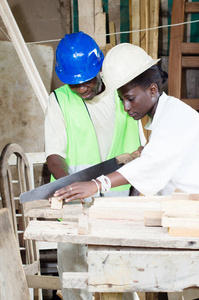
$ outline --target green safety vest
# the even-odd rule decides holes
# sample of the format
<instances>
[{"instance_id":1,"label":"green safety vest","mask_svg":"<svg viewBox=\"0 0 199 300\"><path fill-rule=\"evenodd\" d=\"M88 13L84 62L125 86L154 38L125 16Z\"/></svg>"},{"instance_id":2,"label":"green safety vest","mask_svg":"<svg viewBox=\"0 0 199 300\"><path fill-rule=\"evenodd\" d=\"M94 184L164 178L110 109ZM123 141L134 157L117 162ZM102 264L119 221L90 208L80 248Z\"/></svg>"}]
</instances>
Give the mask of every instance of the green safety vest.
<instances>
[{"instance_id":1,"label":"green safety vest","mask_svg":"<svg viewBox=\"0 0 199 300\"><path fill-rule=\"evenodd\" d=\"M88 111L84 101L70 89L68 85L65 85L55 90L56 97L62 111L66 124L67 139L66 162L69 168L69 174L71 174L101 162L99 148L97 139L94 127ZM117 92L115 92L116 106L115 126L111 148L107 156L107 160L124 153L131 153L136 150L137 150L140 145L138 122L129 116L124 110L123 105L118 96ZM120 191L129 189L130 184L111 189L114 190Z\"/></svg>"}]
</instances>

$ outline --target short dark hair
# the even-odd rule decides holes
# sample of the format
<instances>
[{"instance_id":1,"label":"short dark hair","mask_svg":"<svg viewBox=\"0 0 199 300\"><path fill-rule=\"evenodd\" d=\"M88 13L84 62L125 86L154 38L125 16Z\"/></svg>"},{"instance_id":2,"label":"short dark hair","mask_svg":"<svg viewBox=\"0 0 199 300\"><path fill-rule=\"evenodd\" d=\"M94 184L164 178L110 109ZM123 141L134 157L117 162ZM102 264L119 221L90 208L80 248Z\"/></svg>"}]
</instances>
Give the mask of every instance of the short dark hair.
<instances>
[{"instance_id":1,"label":"short dark hair","mask_svg":"<svg viewBox=\"0 0 199 300\"><path fill-rule=\"evenodd\" d=\"M167 72L163 71L160 66L154 65L129 82L130 84L133 88L138 86L142 88L143 89L147 89L150 85L154 83L157 84L159 92L162 93L163 85L167 80L168 79L168 75Z\"/></svg>"}]
</instances>

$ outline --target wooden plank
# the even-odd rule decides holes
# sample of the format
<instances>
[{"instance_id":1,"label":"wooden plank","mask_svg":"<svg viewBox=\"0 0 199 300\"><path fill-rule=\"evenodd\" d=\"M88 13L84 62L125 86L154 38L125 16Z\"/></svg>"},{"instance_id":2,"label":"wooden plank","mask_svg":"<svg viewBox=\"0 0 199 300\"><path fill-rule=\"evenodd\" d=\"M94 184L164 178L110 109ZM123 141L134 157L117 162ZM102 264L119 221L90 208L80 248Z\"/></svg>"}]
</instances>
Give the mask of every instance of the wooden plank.
<instances>
[{"instance_id":1,"label":"wooden plank","mask_svg":"<svg viewBox=\"0 0 199 300\"><path fill-rule=\"evenodd\" d=\"M59 298L63 300L62 290L57 290L56 294Z\"/></svg>"},{"instance_id":2,"label":"wooden plank","mask_svg":"<svg viewBox=\"0 0 199 300\"><path fill-rule=\"evenodd\" d=\"M89 217L93 219L97 219L114 220L143 220L144 216L144 212L128 208L121 208L123 207L118 208L110 207L109 210L106 206L106 208L98 208L100 207L94 208L94 207L90 209L89 213Z\"/></svg>"},{"instance_id":3,"label":"wooden plank","mask_svg":"<svg viewBox=\"0 0 199 300\"><path fill-rule=\"evenodd\" d=\"M103 197L103 199L96 198L93 206L89 210L89 217L95 219L118 219L140 221L144 221L145 211L157 211L161 212L162 208L162 202L167 201L172 197L162 196L149 197L141 196L139 197L119 197L109 198Z\"/></svg>"},{"instance_id":4,"label":"wooden plank","mask_svg":"<svg viewBox=\"0 0 199 300\"><path fill-rule=\"evenodd\" d=\"M186 2L185 5L185 12L188 13L199 13L199 2Z\"/></svg>"},{"instance_id":5,"label":"wooden plank","mask_svg":"<svg viewBox=\"0 0 199 300\"><path fill-rule=\"evenodd\" d=\"M104 48L106 44L106 13L99 13L95 15L95 30L94 34L95 36L94 38L96 42L99 46L100 48Z\"/></svg>"},{"instance_id":6,"label":"wooden plank","mask_svg":"<svg viewBox=\"0 0 199 300\"><path fill-rule=\"evenodd\" d=\"M50 198L51 202L51 209L54 210L61 210L63 206L63 200L58 200L58 198L56 197L52 197Z\"/></svg>"},{"instance_id":7,"label":"wooden plank","mask_svg":"<svg viewBox=\"0 0 199 300\"><path fill-rule=\"evenodd\" d=\"M102 0L95 0L95 15L99 13L102 13L103 11L103 9Z\"/></svg>"},{"instance_id":8,"label":"wooden plank","mask_svg":"<svg viewBox=\"0 0 199 300\"><path fill-rule=\"evenodd\" d=\"M47 199L40 199L42 200L33 201L24 203L24 211L25 217L34 218L56 219L62 218L65 220L69 220L76 221L78 220L78 216L83 213L83 209L82 204L77 202L75 205L74 202L66 203L63 204L63 209L57 209L51 210L51 205Z\"/></svg>"},{"instance_id":9,"label":"wooden plank","mask_svg":"<svg viewBox=\"0 0 199 300\"><path fill-rule=\"evenodd\" d=\"M145 211L151 210L152 211L156 210L161 211L161 203L155 202L148 202L150 203L144 202L137 203L130 204L126 205L124 203L122 207L122 205L115 205L114 207L114 203L111 205L105 205L102 207L98 206L94 206L89 209L89 217L93 219L101 219L112 220L116 219L121 220L144 221Z\"/></svg>"},{"instance_id":10,"label":"wooden plank","mask_svg":"<svg viewBox=\"0 0 199 300\"><path fill-rule=\"evenodd\" d=\"M10 216L8 211L9 210L5 208L0 210L0 246L1 244L0 251L0 264L1 268L0 277L0 295L1 299L29 300L31 299L30 296L26 279L24 270L22 265L21 258L18 245L14 234Z\"/></svg>"},{"instance_id":11,"label":"wooden plank","mask_svg":"<svg viewBox=\"0 0 199 300\"><path fill-rule=\"evenodd\" d=\"M62 218L62 210L53 210L51 209L51 205L47 199L42 199L35 201L27 202L23 204L24 208L24 213L25 217L34 218L42 218L53 219Z\"/></svg>"},{"instance_id":12,"label":"wooden plank","mask_svg":"<svg viewBox=\"0 0 199 300\"><path fill-rule=\"evenodd\" d=\"M115 28L115 23L113 22L109 22L109 33L111 34L110 37L110 44L113 46L117 45L116 44Z\"/></svg>"},{"instance_id":13,"label":"wooden plank","mask_svg":"<svg viewBox=\"0 0 199 300\"><path fill-rule=\"evenodd\" d=\"M174 228L168 228L168 232L170 236L175 237L194 237L198 238L199 236L199 228L178 228L172 227Z\"/></svg>"},{"instance_id":14,"label":"wooden plank","mask_svg":"<svg viewBox=\"0 0 199 300\"><path fill-rule=\"evenodd\" d=\"M24 269L26 276L29 275L33 275L38 273L39 269L39 263L38 261L34 261L33 263L22 266L24 267Z\"/></svg>"},{"instance_id":15,"label":"wooden plank","mask_svg":"<svg viewBox=\"0 0 199 300\"><path fill-rule=\"evenodd\" d=\"M199 213L193 213L188 211L182 212L180 212L176 211L172 212L168 211L170 212L164 212L164 217L179 218L185 218L189 219L187 221L192 218L199 218Z\"/></svg>"},{"instance_id":16,"label":"wooden plank","mask_svg":"<svg viewBox=\"0 0 199 300\"><path fill-rule=\"evenodd\" d=\"M149 13L150 15L149 9L150 5L149 7L149 0L145 0L145 13L146 23L146 27L144 28L148 29L150 25L149 22ZM149 53L149 32L150 31L146 30L146 52Z\"/></svg>"},{"instance_id":17,"label":"wooden plank","mask_svg":"<svg viewBox=\"0 0 199 300\"><path fill-rule=\"evenodd\" d=\"M147 28L146 19L146 0L140 0L140 29L142 29L142 30ZM146 31L141 31L140 34L140 44L141 48L142 48L146 51L147 48L146 43Z\"/></svg>"},{"instance_id":18,"label":"wooden plank","mask_svg":"<svg viewBox=\"0 0 199 300\"><path fill-rule=\"evenodd\" d=\"M113 47L112 44L108 43L109 44L106 44L104 52L106 52L104 54L106 55L111 48Z\"/></svg>"},{"instance_id":19,"label":"wooden plank","mask_svg":"<svg viewBox=\"0 0 199 300\"><path fill-rule=\"evenodd\" d=\"M199 68L199 58L198 56L194 56L190 57L183 56L182 59L182 67L187 68Z\"/></svg>"},{"instance_id":20,"label":"wooden plank","mask_svg":"<svg viewBox=\"0 0 199 300\"><path fill-rule=\"evenodd\" d=\"M95 16L94 5L94 1L92 0L87 0L86 5L84 0L78 0L78 12L79 26L79 30L93 37L95 32L95 22L94 18Z\"/></svg>"},{"instance_id":21,"label":"wooden plank","mask_svg":"<svg viewBox=\"0 0 199 300\"><path fill-rule=\"evenodd\" d=\"M170 47L169 54L170 52L169 63L169 69L168 88L168 94L176 97L180 99L181 97L181 78L182 74L181 65L181 44L183 41L183 26L175 26L177 27L172 27L170 37ZM178 23L180 23L184 21L184 12L185 0L177 0L173 1L172 11L172 15L171 24Z\"/></svg>"},{"instance_id":22,"label":"wooden plank","mask_svg":"<svg viewBox=\"0 0 199 300\"><path fill-rule=\"evenodd\" d=\"M169 212L179 213L181 212L186 213L190 213L194 214L199 213L199 201L185 200L173 200L169 201L166 201L162 202L162 211L167 213L167 216Z\"/></svg>"},{"instance_id":23,"label":"wooden plank","mask_svg":"<svg viewBox=\"0 0 199 300\"><path fill-rule=\"evenodd\" d=\"M85 235L83 234L88 234L89 232L89 220L87 215L82 214L82 215L79 216L78 223L78 234L82 235L81 234Z\"/></svg>"},{"instance_id":24,"label":"wooden plank","mask_svg":"<svg viewBox=\"0 0 199 300\"><path fill-rule=\"evenodd\" d=\"M43 110L45 112L47 100L48 100L48 94L41 78L36 67L28 49L23 38L15 20L8 4L6 0L1 0L0 3L0 14L9 34L14 45L17 53L26 73L29 79L34 91Z\"/></svg>"},{"instance_id":25,"label":"wooden plank","mask_svg":"<svg viewBox=\"0 0 199 300\"><path fill-rule=\"evenodd\" d=\"M189 288L183 291L184 292L173 293L169 293L169 300L178 300L187 299L191 300L195 299L195 300L199 298L199 289L197 288Z\"/></svg>"},{"instance_id":26,"label":"wooden plank","mask_svg":"<svg viewBox=\"0 0 199 300\"><path fill-rule=\"evenodd\" d=\"M199 98L197 99L181 99L183 102L191 106L193 109L198 110L199 110Z\"/></svg>"},{"instance_id":27,"label":"wooden plank","mask_svg":"<svg viewBox=\"0 0 199 300\"><path fill-rule=\"evenodd\" d=\"M63 206L63 219L64 221L71 220L78 221L78 217L83 214L83 207L81 203L73 204L75 203L65 203Z\"/></svg>"},{"instance_id":28,"label":"wooden plank","mask_svg":"<svg viewBox=\"0 0 199 300\"><path fill-rule=\"evenodd\" d=\"M33 190L35 188L34 177L34 165L41 164L43 165L46 161L45 152L37 152L33 153L26 153L26 154L29 164L31 176L32 186Z\"/></svg>"},{"instance_id":29,"label":"wooden plank","mask_svg":"<svg viewBox=\"0 0 199 300\"><path fill-rule=\"evenodd\" d=\"M108 3L108 8L109 22L114 22L115 24L115 28L116 32L120 32L120 24L121 26L120 17L120 0L109 0ZM120 42L120 35L118 34L114 37L116 37L116 44L119 44Z\"/></svg>"},{"instance_id":30,"label":"wooden plank","mask_svg":"<svg viewBox=\"0 0 199 300\"><path fill-rule=\"evenodd\" d=\"M165 227L195 228L199 228L199 201L189 200L173 200L171 201L165 201L162 205L163 216L162 217L162 226Z\"/></svg>"},{"instance_id":31,"label":"wooden plank","mask_svg":"<svg viewBox=\"0 0 199 300\"><path fill-rule=\"evenodd\" d=\"M161 291L170 292L181 291L186 288L193 286L199 287L199 279L198 275L199 261L199 251L169 251L155 250L148 251L131 249L133 250L105 251L88 251L88 274L89 272L88 289L91 292L127 292L138 291L157 292Z\"/></svg>"},{"instance_id":32,"label":"wooden plank","mask_svg":"<svg viewBox=\"0 0 199 300\"><path fill-rule=\"evenodd\" d=\"M131 202L127 202L121 201L123 202L116 202L112 201L104 202L102 199L102 203L98 202L95 203L90 209L90 210L94 210L99 208L104 209L104 208L111 209L113 208L118 209L123 209L121 208L128 209L140 209L145 210L149 208L152 208L150 209L154 210L154 208L159 208L160 211L161 209L161 201L148 201L144 199L140 199L140 202L139 200ZM167 201L169 200L164 200Z\"/></svg>"},{"instance_id":33,"label":"wooden plank","mask_svg":"<svg viewBox=\"0 0 199 300\"><path fill-rule=\"evenodd\" d=\"M157 227L158 226L162 226L162 212L160 211L146 211L144 215L144 225L147 226L153 227L153 226Z\"/></svg>"},{"instance_id":34,"label":"wooden plank","mask_svg":"<svg viewBox=\"0 0 199 300\"><path fill-rule=\"evenodd\" d=\"M194 228L199 229L199 218L195 218L191 217L189 218L183 217L176 217L164 216L163 214L162 221L162 226L164 227L168 227L183 228Z\"/></svg>"},{"instance_id":35,"label":"wooden plank","mask_svg":"<svg viewBox=\"0 0 199 300\"><path fill-rule=\"evenodd\" d=\"M63 284L63 288L83 289L87 289L88 285L88 273L86 272L64 272L63 274L63 278L62 280Z\"/></svg>"},{"instance_id":36,"label":"wooden plank","mask_svg":"<svg viewBox=\"0 0 199 300\"><path fill-rule=\"evenodd\" d=\"M31 221L28 226L24 234L24 239L33 239L43 241L84 244L101 245L121 246L138 247L154 247L183 249L199 249L199 239L195 238L185 238L181 239L172 237L169 236L166 228L160 227L145 227L143 222L135 222L124 220L107 220L89 219L91 231L88 235L78 235L78 223L69 221L65 222L51 221Z\"/></svg>"},{"instance_id":37,"label":"wooden plank","mask_svg":"<svg viewBox=\"0 0 199 300\"><path fill-rule=\"evenodd\" d=\"M153 59L157 59L158 57L158 29L154 29L149 31L149 54ZM158 27L159 23L159 0L153 0L155 1L150 1L150 14L149 27L152 28Z\"/></svg>"},{"instance_id":38,"label":"wooden plank","mask_svg":"<svg viewBox=\"0 0 199 300\"><path fill-rule=\"evenodd\" d=\"M182 43L181 46L181 50L182 54L198 54L199 52L199 43Z\"/></svg>"},{"instance_id":39,"label":"wooden plank","mask_svg":"<svg viewBox=\"0 0 199 300\"><path fill-rule=\"evenodd\" d=\"M100 296L100 300L122 300L122 294L120 293L101 293Z\"/></svg>"},{"instance_id":40,"label":"wooden plank","mask_svg":"<svg viewBox=\"0 0 199 300\"><path fill-rule=\"evenodd\" d=\"M127 197L104 197L100 198L98 197L94 198L94 205L99 205L103 206L106 203L127 203L148 202L158 202L167 201L171 200L171 196L129 196Z\"/></svg>"},{"instance_id":41,"label":"wooden plank","mask_svg":"<svg viewBox=\"0 0 199 300\"><path fill-rule=\"evenodd\" d=\"M57 290L62 288L61 285L60 278L57 276L53 276L35 275L27 275L26 277L29 289L30 288L35 288L48 289Z\"/></svg>"},{"instance_id":42,"label":"wooden plank","mask_svg":"<svg viewBox=\"0 0 199 300\"><path fill-rule=\"evenodd\" d=\"M174 193L173 193L171 197L173 198L171 199L182 200L199 200L199 193L186 193L176 192Z\"/></svg>"},{"instance_id":43,"label":"wooden plank","mask_svg":"<svg viewBox=\"0 0 199 300\"><path fill-rule=\"evenodd\" d=\"M129 6L130 24L130 31L139 30L140 30L140 1L138 0L130 0L129 2ZM137 32L132 32L130 35L130 43L131 43L135 45L140 46L140 33L139 31Z\"/></svg>"},{"instance_id":44,"label":"wooden plank","mask_svg":"<svg viewBox=\"0 0 199 300\"><path fill-rule=\"evenodd\" d=\"M148 8L149 10L149 5L148 0L140 0L140 28L141 30L149 28L149 13ZM147 53L149 49L148 46L148 41L149 35L148 31L141 31L140 34L140 47L146 51ZM149 140L150 132L150 131L145 129L145 127L149 120L149 118L150 117L146 116L141 120L145 136L147 141Z\"/></svg>"}]
</instances>

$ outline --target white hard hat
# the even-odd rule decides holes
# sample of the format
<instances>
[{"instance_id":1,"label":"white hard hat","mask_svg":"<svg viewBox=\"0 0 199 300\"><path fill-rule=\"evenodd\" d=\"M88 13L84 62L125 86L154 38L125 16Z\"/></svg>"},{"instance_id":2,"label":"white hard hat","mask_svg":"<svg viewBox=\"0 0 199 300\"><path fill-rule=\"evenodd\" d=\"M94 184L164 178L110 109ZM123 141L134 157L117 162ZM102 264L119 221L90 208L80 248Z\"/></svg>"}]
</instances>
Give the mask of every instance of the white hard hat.
<instances>
[{"instance_id":1,"label":"white hard hat","mask_svg":"<svg viewBox=\"0 0 199 300\"><path fill-rule=\"evenodd\" d=\"M118 45L117 45L110 50L107 54L105 58L103 63L102 70L103 77L106 87L105 94L112 92L116 90L130 81L139 75L158 62L161 59L154 59L150 56L141 48L132 44L128 43L123 43Z\"/></svg>"}]
</instances>

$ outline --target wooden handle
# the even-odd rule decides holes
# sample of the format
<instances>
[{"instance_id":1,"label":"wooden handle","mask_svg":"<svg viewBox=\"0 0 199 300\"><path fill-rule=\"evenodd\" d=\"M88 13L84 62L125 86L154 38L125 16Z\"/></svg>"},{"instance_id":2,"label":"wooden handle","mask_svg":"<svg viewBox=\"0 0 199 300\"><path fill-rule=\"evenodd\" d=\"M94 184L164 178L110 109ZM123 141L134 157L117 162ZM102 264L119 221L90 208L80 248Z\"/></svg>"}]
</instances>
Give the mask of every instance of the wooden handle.
<instances>
[{"instance_id":1,"label":"wooden handle","mask_svg":"<svg viewBox=\"0 0 199 300\"><path fill-rule=\"evenodd\" d=\"M137 151L136 151L132 153L131 154L127 153L122 154L116 157L116 162L119 164L126 164L135 159L138 157L140 157L140 153Z\"/></svg>"}]
</instances>

